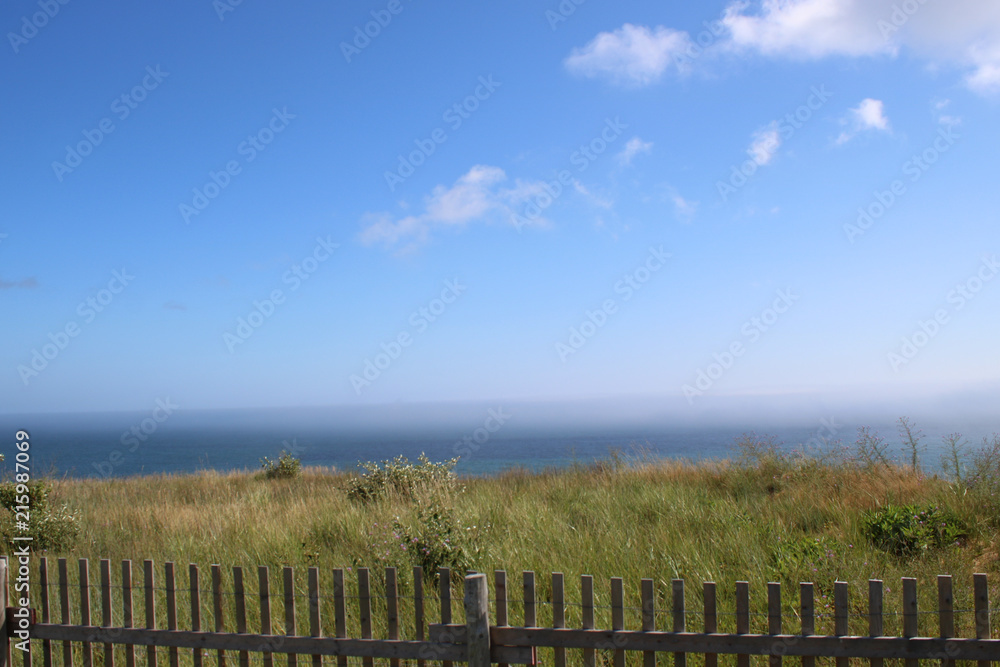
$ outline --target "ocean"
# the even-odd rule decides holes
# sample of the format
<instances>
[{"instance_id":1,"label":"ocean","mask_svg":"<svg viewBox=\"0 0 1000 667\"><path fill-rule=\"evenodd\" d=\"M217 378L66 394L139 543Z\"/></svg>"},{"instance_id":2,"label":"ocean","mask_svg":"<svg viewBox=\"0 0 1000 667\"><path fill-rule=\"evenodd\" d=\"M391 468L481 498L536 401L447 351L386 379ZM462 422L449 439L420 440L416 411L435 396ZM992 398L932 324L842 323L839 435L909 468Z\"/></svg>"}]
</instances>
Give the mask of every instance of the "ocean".
<instances>
[{"instance_id":1,"label":"ocean","mask_svg":"<svg viewBox=\"0 0 1000 667\"><path fill-rule=\"evenodd\" d=\"M506 408L477 407L429 416L418 409L283 409L174 412L169 401L149 411L75 414L0 415L0 431L9 444L0 448L7 456L7 474L13 469L14 433L21 428L29 432L33 474L75 477L115 477L162 473L187 473L202 470L257 470L263 457L276 458L283 449L291 452L306 465L332 466L342 470L356 470L360 461L381 461L402 455L414 461L422 452L435 462L458 457L457 473L465 475L487 474L518 467L533 470L564 467L606 459L615 451L624 456L697 460L736 457L735 439L748 431L773 436L783 449L818 451L854 443L859 425L818 417L810 423L706 424L601 424L563 418L559 424L533 418L519 425ZM973 448L1000 428L921 423L926 449L921 458L926 470L939 470L943 436L958 430ZM894 422L868 424L888 441L890 451L902 462L906 456Z\"/></svg>"}]
</instances>

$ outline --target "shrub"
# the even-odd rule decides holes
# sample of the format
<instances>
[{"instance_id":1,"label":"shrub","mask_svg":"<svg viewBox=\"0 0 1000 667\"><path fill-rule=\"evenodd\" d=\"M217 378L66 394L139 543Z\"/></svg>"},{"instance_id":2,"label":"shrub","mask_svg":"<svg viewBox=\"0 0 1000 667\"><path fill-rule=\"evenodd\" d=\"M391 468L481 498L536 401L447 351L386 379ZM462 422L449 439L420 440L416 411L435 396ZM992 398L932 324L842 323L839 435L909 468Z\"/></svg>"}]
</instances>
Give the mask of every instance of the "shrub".
<instances>
[{"instance_id":1,"label":"shrub","mask_svg":"<svg viewBox=\"0 0 1000 667\"><path fill-rule=\"evenodd\" d=\"M1000 434L994 434L991 439L984 438L983 445L973 456L971 461L967 467L963 483L993 525L1000 525Z\"/></svg>"},{"instance_id":2,"label":"shrub","mask_svg":"<svg viewBox=\"0 0 1000 667\"><path fill-rule=\"evenodd\" d=\"M358 464L366 473L350 479L346 488L347 495L350 499L362 502L368 502L395 494L414 500L417 489L438 486L451 486L456 478L453 470L458 462L457 458L438 463L430 461L423 452L415 465L402 455L390 461L386 460L380 464L375 462L362 462Z\"/></svg>"},{"instance_id":3,"label":"shrub","mask_svg":"<svg viewBox=\"0 0 1000 667\"><path fill-rule=\"evenodd\" d=\"M301 472L301 461L293 456L289 452L283 450L277 460L272 460L267 457L261 458L261 471L258 476L265 479L284 479L297 477Z\"/></svg>"},{"instance_id":4,"label":"shrub","mask_svg":"<svg viewBox=\"0 0 1000 667\"><path fill-rule=\"evenodd\" d=\"M968 528L951 510L932 505L920 506L915 505L897 506L889 505L883 509L863 513L861 518L863 532L872 545L879 549L900 557L909 557L929 550L946 547L956 543L968 534Z\"/></svg>"},{"instance_id":5,"label":"shrub","mask_svg":"<svg viewBox=\"0 0 1000 667\"><path fill-rule=\"evenodd\" d=\"M376 524L370 534L370 546L377 560L388 566L397 566L406 561L413 565L421 566L426 576L431 579L437 578L439 568L448 567L455 574L460 576L473 566L473 562L481 553L479 526L463 526L457 517L454 508L435 498L417 509L414 527L400 521L397 516L389 530L382 529Z\"/></svg>"},{"instance_id":6,"label":"shrub","mask_svg":"<svg viewBox=\"0 0 1000 667\"><path fill-rule=\"evenodd\" d=\"M48 550L59 551L67 551L73 544L80 531L78 511L72 511L64 504L53 508L49 502L50 484L42 479L27 482L29 496L27 530L17 530L17 507L24 505L14 482L0 482L0 506L6 514L0 524L0 535L5 542L10 543L15 535L29 536L33 539L27 543L32 551Z\"/></svg>"}]
</instances>

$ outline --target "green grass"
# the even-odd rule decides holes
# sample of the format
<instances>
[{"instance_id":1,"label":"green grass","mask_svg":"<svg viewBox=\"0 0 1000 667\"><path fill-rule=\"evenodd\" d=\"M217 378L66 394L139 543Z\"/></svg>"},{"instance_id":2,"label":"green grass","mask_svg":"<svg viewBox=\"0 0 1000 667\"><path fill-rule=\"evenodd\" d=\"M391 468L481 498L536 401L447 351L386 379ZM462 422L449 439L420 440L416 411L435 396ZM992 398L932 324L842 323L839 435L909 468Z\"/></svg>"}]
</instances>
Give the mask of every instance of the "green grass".
<instances>
[{"instance_id":1,"label":"green grass","mask_svg":"<svg viewBox=\"0 0 1000 667\"><path fill-rule=\"evenodd\" d=\"M519 596L522 570L536 572L540 625L551 624L551 572L565 573L567 602L579 602L580 574L594 576L598 627L610 627L609 578L624 577L628 628L639 628L639 579L655 579L659 629L669 628L670 580L686 579L688 610L700 611L702 581L718 582L721 630L732 630L735 581L750 581L752 610L764 612L767 581L782 582L786 628L795 629L799 581L815 582L818 614L832 614L833 581L848 581L851 593L852 631L865 635L868 579L886 581L886 634L900 633L900 576L918 578L921 612L936 609L936 575L954 575L956 610L972 609L972 572L988 572L992 601L1000 600L996 511L961 485L908 468L770 457L765 451L752 462L688 463L614 460L560 471L533 473L517 470L482 478L461 478L451 485L438 483L361 502L350 498L351 474L309 467L292 479L262 479L251 472L153 476L104 480L54 480L48 501L78 511L81 530L74 547L64 552L45 552L54 574L56 557L70 557L70 582L76 585L76 558L90 558L92 583L98 581L98 559L110 558L114 582L119 583L121 559L134 560L137 610L141 610L142 559L154 559L161 587L165 560L177 563L178 589L186 590L189 562L201 566L201 588L207 592L212 562L223 565L225 590L232 591L232 565L247 567L248 594L257 594L257 565L270 566L273 597L280 598L280 567L294 566L298 593L305 596L306 568L318 565L325 593L332 592L332 568L347 568L348 594L356 593L356 567L372 567L373 595L383 592L383 566L399 567L403 595L412 595L411 569L422 554L399 544L431 544L458 558L463 567L490 573L497 569L507 570L509 597ZM865 535L873 512L905 505L942 508L966 528L958 542L894 555L871 544ZM958 636L973 636L973 614L956 613ZM921 634L936 634L937 615L921 615ZM375 636L384 631L384 603L375 603ZM283 608L277 598L272 604L276 628L282 628ZM567 624L580 626L580 608L567 609ZM178 605L182 629L189 614L186 594ZM300 628L308 628L307 605L299 599ZM817 632L832 632L832 617L820 617ZM357 636L356 600L351 600L350 629ZM521 606L512 600L511 623L520 623ZM763 631L767 615L753 616L754 631ZM456 619L461 619L461 590L455 583ZM701 616L691 613L688 629L700 629ZM203 595L204 619L212 618L210 601ZM435 603L428 601L428 620L438 619ZM403 600L401 614L408 620L412 602ZM332 600L323 609L326 621L332 622ZM425 596L433 598L434 582L426 581Z\"/></svg>"}]
</instances>

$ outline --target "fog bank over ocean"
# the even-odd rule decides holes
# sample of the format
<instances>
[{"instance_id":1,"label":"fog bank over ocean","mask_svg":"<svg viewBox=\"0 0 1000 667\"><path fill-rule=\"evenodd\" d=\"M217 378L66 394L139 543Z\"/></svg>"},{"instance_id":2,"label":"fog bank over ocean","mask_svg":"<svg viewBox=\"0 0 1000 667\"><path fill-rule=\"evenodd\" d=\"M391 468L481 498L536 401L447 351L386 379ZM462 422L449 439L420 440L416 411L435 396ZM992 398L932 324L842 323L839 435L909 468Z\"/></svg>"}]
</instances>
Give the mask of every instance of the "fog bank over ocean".
<instances>
[{"instance_id":1,"label":"fog bank over ocean","mask_svg":"<svg viewBox=\"0 0 1000 667\"><path fill-rule=\"evenodd\" d=\"M415 459L423 451L433 459L460 457L459 471L468 474L488 473L516 466L537 469L606 457L615 448L627 454L642 451L658 457L701 459L733 456L733 439L745 432L773 435L789 449L826 447L837 441L853 444L859 425L873 426L890 444L890 450L902 456L895 420L906 415L923 431L928 450L923 460L930 470L939 466L941 437L958 431L972 447L1000 429L993 395L979 391L979 401L959 394L932 399L913 397L890 403L872 396L863 401L812 396L698 397L691 405L684 399L617 398L558 402L503 401L455 403L205 410L190 409L174 396L151 400L148 411L0 415L0 428L9 433L22 428L31 432L35 470L53 469L60 474L83 477L256 468L261 456L275 457L282 449L291 450L306 464L353 469L359 460L380 460L402 455Z\"/></svg>"}]
</instances>

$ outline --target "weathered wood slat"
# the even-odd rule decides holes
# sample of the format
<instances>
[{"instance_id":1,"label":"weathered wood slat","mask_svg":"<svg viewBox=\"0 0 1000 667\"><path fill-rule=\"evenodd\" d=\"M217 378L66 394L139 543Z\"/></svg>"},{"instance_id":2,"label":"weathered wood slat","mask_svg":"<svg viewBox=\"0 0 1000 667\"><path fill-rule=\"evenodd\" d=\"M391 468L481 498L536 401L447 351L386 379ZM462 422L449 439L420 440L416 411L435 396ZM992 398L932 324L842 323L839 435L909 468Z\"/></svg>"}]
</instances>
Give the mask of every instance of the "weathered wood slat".
<instances>
[{"instance_id":1,"label":"weathered wood slat","mask_svg":"<svg viewBox=\"0 0 1000 667\"><path fill-rule=\"evenodd\" d=\"M814 586L812 582L800 582L800 605L801 627L801 635L808 636L815 634ZM815 656L801 656L802 667L815 667Z\"/></svg>"},{"instance_id":2,"label":"weathered wood slat","mask_svg":"<svg viewBox=\"0 0 1000 667\"><path fill-rule=\"evenodd\" d=\"M100 574L102 617L102 626L108 628L112 627L113 623L111 583L111 564L109 559L100 559ZM114 644L107 642L103 644L104 662L105 667L114 667Z\"/></svg>"},{"instance_id":3,"label":"weathered wood slat","mask_svg":"<svg viewBox=\"0 0 1000 667\"><path fill-rule=\"evenodd\" d=\"M133 574L132 564L131 560L122 560L122 593L123 615L123 627L128 628L134 627L133 584L132 578ZM135 651L134 646L125 646L125 651L126 667L135 667Z\"/></svg>"},{"instance_id":4,"label":"weathered wood slat","mask_svg":"<svg viewBox=\"0 0 1000 667\"><path fill-rule=\"evenodd\" d=\"M624 630L624 600L623 579L619 577L613 577L610 582L611 586L611 603L612 631ZM614 667L625 667L625 651L616 645L613 661Z\"/></svg>"},{"instance_id":5,"label":"weathered wood slat","mask_svg":"<svg viewBox=\"0 0 1000 667\"><path fill-rule=\"evenodd\" d=\"M223 609L223 601L222 578L221 565L217 564L212 564L211 568L214 626L215 632L225 632L225 627ZM218 667L226 667L226 657L224 649L217 652L217 663Z\"/></svg>"},{"instance_id":6,"label":"weathered wood slat","mask_svg":"<svg viewBox=\"0 0 1000 667\"><path fill-rule=\"evenodd\" d=\"M736 582L736 634L748 634L750 630L749 603L749 582ZM750 667L749 655L743 654L737 654L737 667Z\"/></svg>"},{"instance_id":7,"label":"weathered wood slat","mask_svg":"<svg viewBox=\"0 0 1000 667\"><path fill-rule=\"evenodd\" d=\"M281 645L282 649L300 654L309 654L414 660L431 655L457 662L465 662L466 650L463 645L403 640L376 640L299 637L285 637L278 635L248 634L136 629L116 629L115 642L120 644L153 645L177 648L190 648L259 651ZM95 626L66 626L54 624L35 624L36 637L57 640L99 642L108 638L106 630ZM513 650L513 646L512 650L501 654L509 662L518 663L517 656L525 654L525 650Z\"/></svg>"},{"instance_id":8,"label":"weathered wood slat","mask_svg":"<svg viewBox=\"0 0 1000 667\"><path fill-rule=\"evenodd\" d=\"M414 639L420 641L424 640L425 636L425 616L423 594L423 568L420 566L414 566L412 571L413 575L414 589L413 597L414 607ZM426 663L423 659L417 661L417 667L424 667Z\"/></svg>"},{"instance_id":9,"label":"weathered wood slat","mask_svg":"<svg viewBox=\"0 0 1000 667\"><path fill-rule=\"evenodd\" d=\"M977 573L973 575L974 583L974 600L976 635L977 639L989 639L991 635L989 601L987 575L983 573ZM990 661L984 660L979 662L977 667L990 667Z\"/></svg>"},{"instance_id":10,"label":"weathered wood slat","mask_svg":"<svg viewBox=\"0 0 1000 667\"><path fill-rule=\"evenodd\" d=\"M311 566L308 570L308 583L310 630L310 637L322 637L321 609L321 599L319 579L319 569ZM322 667L322 655L314 654L311 659L313 667Z\"/></svg>"},{"instance_id":11,"label":"weathered wood slat","mask_svg":"<svg viewBox=\"0 0 1000 667\"><path fill-rule=\"evenodd\" d=\"M271 628L271 617L269 571L268 566L258 566L258 593L260 608L261 635L270 637L272 633ZM266 667L273 667L273 653L266 649L262 655L262 664ZM280 637L262 643L260 650L273 647L281 643Z\"/></svg>"},{"instance_id":12,"label":"weathered wood slat","mask_svg":"<svg viewBox=\"0 0 1000 667\"><path fill-rule=\"evenodd\" d=\"M371 614L371 605L369 568L358 568L357 572L358 580L359 613L361 633L361 639L369 639L372 637ZM373 667L373 662L370 657L366 657L363 661L364 667Z\"/></svg>"},{"instance_id":13,"label":"weathered wood slat","mask_svg":"<svg viewBox=\"0 0 1000 667\"><path fill-rule=\"evenodd\" d=\"M552 602L553 624L553 628L565 628L564 584L564 575L560 572L554 572L552 575ZM555 667L565 667L566 663L566 656L565 649L561 647L554 648L554 663Z\"/></svg>"},{"instance_id":14,"label":"weathered wood slat","mask_svg":"<svg viewBox=\"0 0 1000 667\"><path fill-rule=\"evenodd\" d=\"M452 620L451 574L451 568L442 567L438 569L439 581L439 591L440 619L442 624L450 624ZM443 667L453 667L450 661L444 660L442 663Z\"/></svg>"},{"instance_id":15,"label":"weathered wood slat","mask_svg":"<svg viewBox=\"0 0 1000 667\"><path fill-rule=\"evenodd\" d=\"M393 567L387 567L385 570L385 582L387 633L387 638L391 640L399 639L398 587L397 576L397 570ZM390 659L390 667L399 667L400 664L398 659Z\"/></svg>"},{"instance_id":16,"label":"weathered wood slat","mask_svg":"<svg viewBox=\"0 0 1000 667\"><path fill-rule=\"evenodd\" d=\"M495 585L496 611L496 625L501 626L508 626L507 588L506 577L506 572L502 570L498 570L494 572ZM497 667L508 667L507 663L500 663ZM418 667L423 666L418 663Z\"/></svg>"},{"instance_id":17,"label":"weathered wood slat","mask_svg":"<svg viewBox=\"0 0 1000 667\"><path fill-rule=\"evenodd\" d=\"M652 579L645 578L641 580L641 586L640 591L642 615L642 632L651 632L655 630L655 618L654 583ZM644 667L656 667L656 656L654 651L646 651L643 656L643 663Z\"/></svg>"},{"instance_id":18,"label":"weathered wood slat","mask_svg":"<svg viewBox=\"0 0 1000 667\"><path fill-rule=\"evenodd\" d=\"M917 588L917 582L915 578L911 578L903 577L902 582L903 612L903 637L915 637L919 634L918 623ZM907 659L905 663L905 667L918 667L918 662L914 659Z\"/></svg>"},{"instance_id":19,"label":"weathered wood slat","mask_svg":"<svg viewBox=\"0 0 1000 667\"><path fill-rule=\"evenodd\" d=\"M91 604L89 570L89 560L84 558L79 560L79 581L81 625L91 625ZM92 646L89 642L85 642L82 647L83 663L84 667L93 667L93 655Z\"/></svg>"},{"instance_id":20,"label":"weathered wood slat","mask_svg":"<svg viewBox=\"0 0 1000 667\"><path fill-rule=\"evenodd\" d=\"M595 624L594 611L594 600L593 577L590 575L581 575L581 595L582 629L593 629ZM596 661L596 651L592 648L585 648L583 651L583 661L584 667L595 667Z\"/></svg>"},{"instance_id":21,"label":"weathered wood slat","mask_svg":"<svg viewBox=\"0 0 1000 667\"><path fill-rule=\"evenodd\" d=\"M43 623L49 623L51 620L50 616L49 587L48 558L43 556L39 561L39 575L41 614L41 619ZM44 667L52 667L52 662L51 641L45 640L43 643L43 661Z\"/></svg>"},{"instance_id":22,"label":"weathered wood slat","mask_svg":"<svg viewBox=\"0 0 1000 667\"><path fill-rule=\"evenodd\" d=\"M291 566L285 566L283 569L283 586L285 618L285 635L290 637L297 635L295 605L294 572ZM297 655L293 653L286 653L288 667L297 667Z\"/></svg>"},{"instance_id":23,"label":"weathered wood slat","mask_svg":"<svg viewBox=\"0 0 1000 667\"><path fill-rule=\"evenodd\" d=\"M673 624L672 628L674 632L684 632L686 629L684 579L675 579L671 581L672 592L672 614ZM674 663L675 667L687 667L686 654L682 652L678 652L674 654Z\"/></svg>"},{"instance_id":24,"label":"weathered wood slat","mask_svg":"<svg viewBox=\"0 0 1000 667\"><path fill-rule=\"evenodd\" d=\"M68 572L68 564L66 558L58 558L58 569L60 600L61 620L63 625L68 625L70 622L70 606ZM73 657L72 645L67 640L63 644L63 663L65 667L73 667L74 662Z\"/></svg>"},{"instance_id":25,"label":"weathered wood slat","mask_svg":"<svg viewBox=\"0 0 1000 667\"><path fill-rule=\"evenodd\" d=\"M146 629L151 630L156 629L155 578L155 569L153 560L144 560L144 596ZM155 646L148 646L147 651L147 665L150 667L157 667L158 658Z\"/></svg>"},{"instance_id":26,"label":"weathered wood slat","mask_svg":"<svg viewBox=\"0 0 1000 667\"><path fill-rule=\"evenodd\" d=\"M345 600L344 573L343 569L334 569L334 576L335 628L335 636L338 638L346 638L346 611ZM338 667L347 667L347 658L342 656L338 658Z\"/></svg>"},{"instance_id":27,"label":"weathered wood slat","mask_svg":"<svg viewBox=\"0 0 1000 667\"><path fill-rule=\"evenodd\" d=\"M682 633L627 631L561 629L543 628L493 628L491 630L491 641L498 645L515 646L562 646L568 648L585 648L618 641L629 651L642 651L704 653L710 651L729 654L769 655L777 641L784 645L785 655L804 655L837 657L930 659L945 649L949 642L954 646L953 653L958 660L996 659L1000 654L1000 639L985 640L958 638L947 639L922 637L907 638L893 637L820 636Z\"/></svg>"},{"instance_id":28,"label":"weathered wood slat","mask_svg":"<svg viewBox=\"0 0 1000 667\"><path fill-rule=\"evenodd\" d=\"M952 579L951 575L940 575L937 578L938 590L939 636L943 638L949 638L955 635L954 620ZM955 667L955 661L947 658L941 661L941 667Z\"/></svg>"},{"instance_id":29,"label":"weathered wood slat","mask_svg":"<svg viewBox=\"0 0 1000 667\"><path fill-rule=\"evenodd\" d=\"M703 582L704 630L705 633L714 633L718 632L717 601L716 595L717 591L715 582ZM706 653L704 656L705 667L717 667L718 663L717 653Z\"/></svg>"},{"instance_id":30,"label":"weathered wood slat","mask_svg":"<svg viewBox=\"0 0 1000 667\"><path fill-rule=\"evenodd\" d=\"M523 599L524 621L525 627L535 627L537 624L536 607L535 582L534 571L525 571L523 574Z\"/></svg>"},{"instance_id":31,"label":"weathered wood slat","mask_svg":"<svg viewBox=\"0 0 1000 667\"><path fill-rule=\"evenodd\" d=\"M167 618L168 630L177 631L177 615L175 585L176 585L174 563L172 562L165 562L165 581L167 612ZM169 658L171 667L178 667L179 663L179 655L176 647L169 648Z\"/></svg>"},{"instance_id":32,"label":"weathered wood slat","mask_svg":"<svg viewBox=\"0 0 1000 667\"><path fill-rule=\"evenodd\" d=\"M767 586L768 602L768 633L774 635L780 635L782 631L781 587L779 582L769 582ZM770 667L781 667L783 651L777 650L769 657L769 663Z\"/></svg>"},{"instance_id":33,"label":"weathered wood slat","mask_svg":"<svg viewBox=\"0 0 1000 667\"><path fill-rule=\"evenodd\" d=\"M875 637L884 635L884 620L883 611L884 607L883 598L883 582L880 580L869 580L869 635ZM879 658L872 658L870 661L870 667L883 667L884 663L883 659Z\"/></svg>"},{"instance_id":34,"label":"weathered wood slat","mask_svg":"<svg viewBox=\"0 0 1000 667\"><path fill-rule=\"evenodd\" d=\"M201 603L199 581L200 581L198 565L193 564L189 564L189 590L191 617L191 630L196 632L201 630ZM203 655L201 649L196 648L193 652L193 663L194 667L202 667L203 663Z\"/></svg>"},{"instance_id":35,"label":"weathered wood slat","mask_svg":"<svg viewBox=\"0 0 1000 667\"><path fill-rule=\"evenodd\" d=\"M247 633L247 628L245 598L245 588L242 567L233 566L234 592L234 603L236 626L236 633ZM239 653L238 659L241 667L249 667L249 654L245 649Z\"/></svg>"},{"instance_id":36,"label":"weathered wood slat","mask_svg":"<svg viewBox=\"0 0 1000 667\"><path fill-rule=\"evenodd\" d=\"M848 586L847 582L839 581L834 582L834 604L835 636L843 636L849 634L849 613ZM835 660L836 667L849 667L849 662L847 658L841 657L837 657Z\"/></svg>"}]
</instances>

